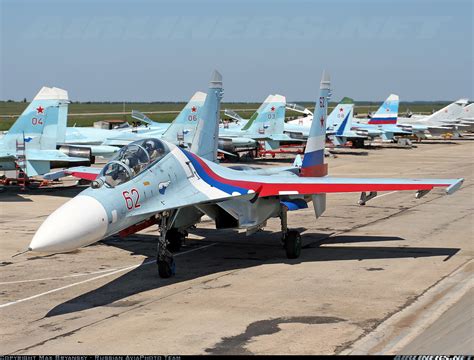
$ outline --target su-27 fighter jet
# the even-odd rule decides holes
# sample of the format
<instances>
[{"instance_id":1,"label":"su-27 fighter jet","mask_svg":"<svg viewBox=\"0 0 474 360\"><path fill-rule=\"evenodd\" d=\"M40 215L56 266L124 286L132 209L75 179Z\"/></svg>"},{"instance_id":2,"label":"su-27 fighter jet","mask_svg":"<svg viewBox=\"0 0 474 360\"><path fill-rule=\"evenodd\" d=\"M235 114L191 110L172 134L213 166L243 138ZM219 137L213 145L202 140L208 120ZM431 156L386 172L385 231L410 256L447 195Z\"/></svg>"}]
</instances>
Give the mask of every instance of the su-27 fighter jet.
<instances>
[{"instance_id":1,"label":"su-27 fighter jet","mask_svg":"<svg viewBox=\"0 0 474 360\"><path fill-rule=\"evenodd\" d=\"M237 138L241 138L248 139L250 145L257 148L257 141L262 141L266 150L273 150L277 149L281 146L281 142L299 142L303 139L295 139L286 133L285 115L286 97L277 94L273 95L268 96L249 120L241 118L238 114L231 110L225 109L225 115L236 120L236 123L226 124L219 129L220 146L225 150L232 152L232 148L226 148L225 142Z\"/></svg>"},{"instance_id":2,"label":"su-27 fighter jet","mask_svg":"<svg viewBox=\"0 0 474 360\"><path fill-rule=\"evenodd\" d=\"M108 158L118 151L120 147L144 137L154 137L161 138L167 141L182 145L190 143L195 129L199 110L204 103L206 93L196 92L173 121L170 123L160 123L154 122L145 117L141 121L149 121L149 126L131 127L126 127L109 130L86 127L70 127L66 128L65 143L74 146L90 147L94 156L100 155ZM135 112L133 114L135 118L145 115Z\"/></svg>"},{"instance_id":3,"label":"su-27 fighter jet","mask_svg":"<svg viewBox=\"0 0 474 360\"><path fill-rule=\"evenodd\" d=\"M144 137L141 132L131 132L128 128L111 130L90 128L67 127L67 117L69 100L67 91L56 87L42 87L32 101L4 136L0 140L0 170L15 170L18 166L29 176L45 175L54 167L76 166L80 163L85 164L93 163L95 156L109 157L118 151L120 146L125 145ZM147 128L147 137L161 137L166 140L180 144L190 142L193 137L187 137L188 132L193 132L197 122L197 116L190 113L198 111L199 107L204 104L205 93L197 92L172 123L159 124L153 122L153 128Z\"/></svg>"},{"instance_id":4,"label":"su-27 fighter jet","mask_svg":"<svg viewBox=\"0 0 474 360\"><path fill-rule=\"evenodd\" d=\"M161 277L170 277L176 271L173 256L169 249L178 248L185 235L185 231L197 223L204 214L213 218L217 229L230 228L243 228L250 234L263 227L270 217L281 217L282 238L288 258L298 258L301 250L301 237L298 231L287 229L287 211L306 208L312 200L316 217L320 217L326 209L326 193L349 192L371 192L365 200L379 191L414 190L419 198L435 187L446 187L448 195L460 188L463 179L400 179L378 178L344 178L327 176L327 166L324 162L324 153L327 100L330 84L329 76L323 73L315 115L301 168L285 168L266 173L260 169L235 170L215 164L216 158L218 131L218 117L222 92L222 76L215 71L212 79L190 151L158 139L146 139L135 142L121 149L117 157L106 165L91 187L85 190L52 213L38 229L29 246L30 251L51 253L71 251L98 241L116 233L130 234L157 223L159 229L157 259L158 270Z\"/></svg>"},{"instance_id":5,"label":"su-27 fighter jet","mask_svg":"<svg viewBox=\"0 0 474 360\"><path fill-rule=\"evenodd\" d=\"M7 132L0 140L0 170L14 170L19 167L29 176L41 175L47 173L57 162L75 164L89 162L90 154L79 149L72 153L70 148L63 147L60 151L57 147L59 134L65 131L66 123L62 125L60 120L67 117L67 106L68 96L66 91L58 88L43 87Z\"/></svg>"},{"instance_id":6,"label":"su-27 fighter jet","mask_svg":"<svg viewBox=\"0 0 474 360\"><path fill-rule=\"evenodd\" d=\"M389 96L369 119L366 119L367 123L362 119L352 125L352 129L356 131L365 131L369 138L381 137L384 140L393 140L395 136L411 135L412 134L411 130L405 130L397 125L399 106L399 96L391 93Z\"/></svg>"}]
</instances>

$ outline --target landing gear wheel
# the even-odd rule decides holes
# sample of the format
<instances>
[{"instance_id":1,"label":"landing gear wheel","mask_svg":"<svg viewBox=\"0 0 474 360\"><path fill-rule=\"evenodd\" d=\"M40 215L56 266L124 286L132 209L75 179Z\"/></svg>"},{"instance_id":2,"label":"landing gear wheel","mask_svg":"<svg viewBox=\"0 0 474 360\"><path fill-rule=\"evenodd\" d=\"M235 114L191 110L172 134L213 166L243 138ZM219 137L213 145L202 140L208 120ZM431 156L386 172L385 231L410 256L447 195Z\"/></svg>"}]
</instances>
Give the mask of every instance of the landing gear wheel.
<instances>
[{"instance_id":1,"label":"landing gear wheel","mask_svg":"<svg viewBox=\"0 0 474 360\"><path fill-rule=\"evenodd\" d=\"M355 139L351 142L353 143L353 147L356 148L363 148L364 146L364 139Z\"/></svg>"},{"instance_id":2,"label":"landing gear wheel","mask_svg":"<svg viewBox=\"0 0 474 360\"><path fill-rule=\"evenodd\" d=\"M289 230L284 238L284 247L285 245L286 254L288 259L295 259L299 257L301 252L301 236L299 232L295 230Z\"/></svg>"},{"instance_id":3,"label":"landing gear wheel","mask_svg":"<svg viewBox=\"0 0 474 360\"><path fill-rule=\"evenodd\" d=\"M171 229L167 232L166 237L168 242L167 249L172 252L177 252L180 250L185 238L185 234L175 229Z\"/></svg>"},{"instance_id":4,"label":"landing gear wheel","mask_svg":"<svg viewBox=\"0 0 474 360\"><path fill-rule=\"evenodd\" d=\"M163 260L157 260L158 269L159 275L162 278L169 278L173 275L175 274L175 263L172 257L168 257Z\"/></svg>"}]
</instances>

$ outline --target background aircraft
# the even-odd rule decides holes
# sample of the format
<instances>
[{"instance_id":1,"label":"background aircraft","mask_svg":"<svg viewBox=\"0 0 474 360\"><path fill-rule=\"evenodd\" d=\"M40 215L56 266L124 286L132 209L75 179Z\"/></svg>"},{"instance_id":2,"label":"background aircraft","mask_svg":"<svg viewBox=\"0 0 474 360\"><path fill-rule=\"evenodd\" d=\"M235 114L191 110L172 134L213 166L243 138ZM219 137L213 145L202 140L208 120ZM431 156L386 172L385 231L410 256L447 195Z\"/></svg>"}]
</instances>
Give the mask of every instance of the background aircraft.
<instances>
[{"instance_id":1,"label":"background aircraft","mask_svg":"<svg viewBox=\"0 0 474 360\"><path fill-rule=\"evenodd\" d=\"M474 129L474 103L471 103L463 108L462 111L461 115L457 119L462 126L462 130L473 131Z\"/></svg>"},{"instance_id":2,"label":"background aircraft","mask_svg":"<svg viewBox=\"0 0 474 360\"><path fill-rule=\"evenodd\" d=\"M327 134L330 141L336 146L343 146L350 140L355 147L364 147L364 142L368 137L368 132L365 130L354 130L352 127L353 119L354 103L351 98L345 97L341 101L332 111L328 117L327 122Z\"/></svg>"},{"instance_id":3,"label":"background aircraft","mask_svg":"<svg viewBox=\"0 0 474 360\"><path fill-rule=\"evenodd\" d=\"M65 147L57 150L57 140L62 128L65 127L64 120L67 116L67 106L68 96L66 91L58 88L43 87L5 135L0 140L0 170L13 170L20 169L28 176L42 175L50 171L56 162L65 165L70 163L75 164L89 162L91 153L78 149L74 152Z\"/></svg>"},{"instance_id":4,"label":"background aircraft","mask_svg":"<svg viewBox=\"0 0 474 360\"><path fill-rule=\"evenodd\" d=\"M468 99L460 99L428 116L421 118L417 117L405 118L400 118L397 125L406 131L410 131L420 139L425 138L428 136L435 136L450 133L458 133L457 122L462 113L463 109L468 103Z\"/></svg>"},{"instance_id":5,"label":"background aircraft","mask_svg":"<svg viewBox=\"0 0 474 360\"><path fill-rule=\"evenodd\" d=\"M256 148L259 141L263 143L264 150L275 150L279 148L282 142L289 142L302 141L301 138L296 139L289 135L286 130L285 117L286 99L284 96L276 94L277 95L269 95L249 120L243 119L234 111L226 109L225 114L237 121L233 124L227 124L219 129L219 138L224 141L243 138L252 140ZM231 151L231 148L222 147L226 150Z\"/></svg>"},{"instance_id":6,"label":"background aircraft","mask_svg":"<svg viewBox=\"0 0 474 360\"><path fill-rule=\"evenodd\" d=\"M118 151L120 147L128 144L144 137L161 137L168 141L181 145L190 143L196 127L199 109L204 105L205 94L201 92L196 92L174 120L172 123L159 123L150 121L149 126L131 127L127 127L109 130L86 127L68 127L66 130L65 143L76 146L91 146L93 156L100 156L109 157Z\"/></svg>"},{"instance_id":7,"label":"background aircraft","mask_svg":"<svg viewBox=\"0 0 474 360\"><path fill-rule=\"evenodd\" d=\"M306 208L312 200L316 217L321 216L326 209L326 194L336 192L371 192L370 197L377 191L416 190L419 198L435 187L447 187L447 193L451 194L461 186L463 179L396 179L374 178L343 178L327 176L327 166L324 162L324 149L326 134L327 101L330 84L329 77L323 73L316 107L315 118L320 120L313 122L301 169L282 170L271 175L260 175L249 170L241 171L220 166L216 162L219 111L222 94L222 77L216 71L211 81L207 96L190 151L157 139L146 139L135 142L123 148L115 159L108 163L92 186L85 190L52 213L39 228L30 244L29 250L47 252L71 251L117 233L127 235L157 223L159 229L157 259L158 270L161 277L169 277L175 273L175 264L169 248L178 248L188 228L199 222L204 213L214 220L217 229L228 228L241 228L251 234L263 227L270 217L281 218L282 238L288 259L299 257L301 249L301 237L298 231L287 229L287 211Z\"/></svg>"},{"instance_id":8,"label":"background aircraft","mask_svg":"<svg viewBox=\"0 0 474 360\"><path fill-rule=\"evenodd\" d=\"M411 131L403 129L397 125L399 106L399 96L391 93L388 98L384 101L377 111L369 118L365 120L359 120L353 124L353 129L357 131L366 131L368 137L372 138L379 137L385 140L393 140L395 136L412 135Z\"/></svg>"}]
</instances>

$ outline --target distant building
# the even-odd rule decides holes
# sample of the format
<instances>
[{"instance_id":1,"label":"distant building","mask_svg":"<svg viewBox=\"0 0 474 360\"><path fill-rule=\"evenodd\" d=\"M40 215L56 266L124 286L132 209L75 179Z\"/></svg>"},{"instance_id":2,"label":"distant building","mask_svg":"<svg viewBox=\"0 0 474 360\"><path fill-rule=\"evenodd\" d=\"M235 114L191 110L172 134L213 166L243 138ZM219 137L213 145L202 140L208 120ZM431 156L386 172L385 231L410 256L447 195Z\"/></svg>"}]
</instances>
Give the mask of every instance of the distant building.
<instances>
[{"instance_id":1,"label":"distant building","mask_svg":"<svg viewBox=\"0 0 474 360\"><path fill-rule=\"evenodd\" d=\"M107 129L112 129L126 123L126 121L124 120L102 120L104 121L100 121L94 122L93 126L94 128Z\"/></svg>"}]
</instances>

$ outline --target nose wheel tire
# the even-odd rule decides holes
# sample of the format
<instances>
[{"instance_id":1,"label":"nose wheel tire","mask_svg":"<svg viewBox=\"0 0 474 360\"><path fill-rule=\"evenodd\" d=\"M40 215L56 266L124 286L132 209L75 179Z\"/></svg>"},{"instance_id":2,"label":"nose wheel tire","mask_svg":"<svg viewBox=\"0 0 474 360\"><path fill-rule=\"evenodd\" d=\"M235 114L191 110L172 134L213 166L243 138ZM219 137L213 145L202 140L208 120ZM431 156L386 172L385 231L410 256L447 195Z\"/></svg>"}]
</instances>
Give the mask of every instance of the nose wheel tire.
<instances>
[{"instance_id":1,"label":"nose wheel tire","mask_svg":"<svg viewBox=\"0 0 474 360\"><path fill-rule=\"evenodd\" d=\"M283 240L287 258L290 259L295 259L299 257L301 252L301 246L302 242L301 240L301 236L299 232L295 230L288 230Z\"/></svg>"},{"instance_id":2,"label":"nose wheel tire","mask_svg":"<svg viewBox=\"0 0 474 360\"><path fill-rule=\"evenodd\" d=\"M159 276L162 278L169 278L175 274L175 264L174 259L170 257L166 258L166 259L157 261Z\"/></svg>"}]
</instances>

